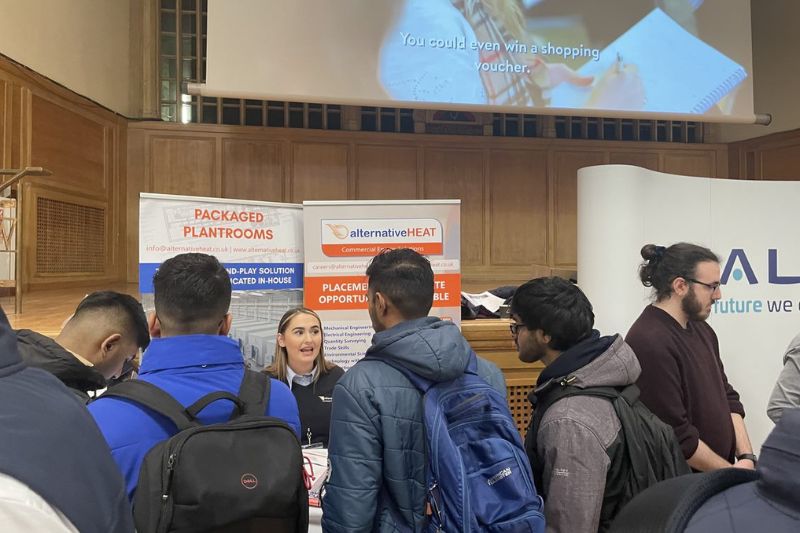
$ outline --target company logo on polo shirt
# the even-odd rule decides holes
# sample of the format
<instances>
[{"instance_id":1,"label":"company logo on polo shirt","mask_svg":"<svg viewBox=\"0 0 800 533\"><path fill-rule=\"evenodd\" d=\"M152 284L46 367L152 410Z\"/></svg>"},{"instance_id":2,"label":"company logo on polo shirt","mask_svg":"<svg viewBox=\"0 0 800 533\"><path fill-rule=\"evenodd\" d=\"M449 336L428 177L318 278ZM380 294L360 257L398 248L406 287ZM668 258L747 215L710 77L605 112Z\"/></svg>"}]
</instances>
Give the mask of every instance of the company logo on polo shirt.
<instances>
[{"instance_id":1,"label":"company logo on polo shirt","mask_svg":"<svg viewBox=\"0 0 800 533\"><path fill-rule=\"evenodd\" d=\"M439 255L443 253L443 233L441 223L435 219L419 218L421 219L368 219L322 220L322 251L329 256L373 256L384 249L410 248L427 255Z\"/></svg>"},{"instance_id":2,"label":"company logo on polo shirt","mask_svg":"<svg viewBox=\"0 0 800 533\"><path fill-rule=\"evenodd\" d=\"M252 490L256 488L258 484L258 480L256 476L250 473L246 473L242 475L240 480L241 484L247 489Z\"/></svg>"}]
</instances>

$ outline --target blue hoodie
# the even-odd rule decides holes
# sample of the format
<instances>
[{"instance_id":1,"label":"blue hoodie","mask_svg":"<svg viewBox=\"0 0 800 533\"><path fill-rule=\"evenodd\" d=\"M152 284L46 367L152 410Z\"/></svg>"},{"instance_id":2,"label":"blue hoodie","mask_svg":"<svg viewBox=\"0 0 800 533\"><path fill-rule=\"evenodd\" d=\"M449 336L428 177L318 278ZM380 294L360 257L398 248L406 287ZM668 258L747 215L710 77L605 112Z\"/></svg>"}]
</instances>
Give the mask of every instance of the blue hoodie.
<instances>
[{"instance_id":1,"label":"blue hoodie","mask_svg":"<svg viewBox=\"0 0 800 533\"><path fill-rule=\"evenodd\" d=\"M134 533L133 521L122 478L97 427L78 398L49 372L26 366L17 351L17 337L10 327L4 312L0 308L0 471L23 483L66 516L81 533Z\"/></svg>"},{"instance_id":2,"label":"blue hoodie","mask_svg":"<svg viewBox=\"0 0 800 533\"><path fill-rule=\"evenodd\" d=\"M406 525L412 524L417 532L425 522L425 447L420 393L402 373L377 358L393 361L434 382L450 381L463 374L472 350L455 324L431 316L402 323L375 335L367 354L372 359L360 361L344 374L334 389L329 446L330 471L323 504L322 529L327 532L343 532L394 531L398 528L392 515L399 514ZM478 357L478 374L505 396L505 385L500 369Z\"/></svg>"}]
</instances>

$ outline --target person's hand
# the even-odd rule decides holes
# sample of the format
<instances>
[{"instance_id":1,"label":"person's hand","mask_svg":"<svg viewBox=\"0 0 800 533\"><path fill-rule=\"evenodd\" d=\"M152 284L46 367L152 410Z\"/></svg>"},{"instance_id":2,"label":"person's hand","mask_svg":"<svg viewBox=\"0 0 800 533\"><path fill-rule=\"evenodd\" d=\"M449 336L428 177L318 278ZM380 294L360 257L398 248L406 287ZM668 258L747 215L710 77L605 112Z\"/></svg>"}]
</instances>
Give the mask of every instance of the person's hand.
<instances>
[{"instance_id":1,"label":"person's hand","mask_svg":"<svg viewBox=\"0 0 800 533\"><path fill-rule=\"evenodd\" d=\"M736 461L733 465L734 468L753 470L755 469L755 465L752 460L748 459L741 459Z\"/></svg>"},{"instance_id":2,"label":"person's hand","mask_svg":"<svg viewBox=\"0 0 800 533\"><path fill-rule=\"evenodd\" d=\"M586 103L586 108L637 110L643 108L646 102L645 91L636 66L631 64L623 65L615 63L600 78L595 85Z\"/></svg>"},{"instance_id":3,"label":"person's hand","mask_svg":"<svg viewBox=\"0 0 800 533\"><path fill-rule=\"evenodd\" d=\"M594 80L594 76L583 76L563 63L546 63L540 58L536 58L530 66L534 81L543 89L548 90L553 88L563 83L566 83L580 87L587 87L591 85Z\"/></svg>"}]
</instances>

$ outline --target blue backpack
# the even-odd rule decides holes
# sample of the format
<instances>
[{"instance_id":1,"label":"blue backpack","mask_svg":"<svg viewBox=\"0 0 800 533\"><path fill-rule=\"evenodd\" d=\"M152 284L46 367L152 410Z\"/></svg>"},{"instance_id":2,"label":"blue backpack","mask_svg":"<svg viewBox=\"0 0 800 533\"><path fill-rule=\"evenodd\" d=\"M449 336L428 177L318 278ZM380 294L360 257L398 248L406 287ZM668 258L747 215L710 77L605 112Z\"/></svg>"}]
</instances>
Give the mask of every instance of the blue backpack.
<instances>
[{"instance_id":1,"label":"blue backpack","mask_svg":"<svg viewBox=\"0 0 800 533\"><path fill-rule=\"evenodd\" d=\"M432 514L427 531L465 532L544 533L543 500L538 496L532 479L531 468L519 434L503 396L477 375L477 355L472 351L465 374L451 381L438 383L429 381L402 366L383 360L406 376L423 395L423 413L426 438L428 503Z\"/></svg>"}]
</instances>

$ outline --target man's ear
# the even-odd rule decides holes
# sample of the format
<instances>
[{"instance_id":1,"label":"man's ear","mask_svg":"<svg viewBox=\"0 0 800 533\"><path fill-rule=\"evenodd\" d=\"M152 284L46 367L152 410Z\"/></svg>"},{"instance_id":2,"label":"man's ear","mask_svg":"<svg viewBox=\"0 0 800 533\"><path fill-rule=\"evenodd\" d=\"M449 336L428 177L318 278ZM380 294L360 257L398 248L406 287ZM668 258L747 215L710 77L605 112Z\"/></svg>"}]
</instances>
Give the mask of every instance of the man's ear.
<instances>
[{"instance_id":1,"label":"man's ear","mask_svg":"<svg viewBox=\"0 0 800 533\"><path fill-rule=\"evenodd\" d=\"M232 324L232 315L230 312L225 314L220 324L219 335L226 336L229 334Z\"/></svg>"},{"instance_id":2,"label":"man's ear","mask_svg":"<svg viewBox=\"0 0 800 533\"><path fill-rule=\"evenodd\" d=\"M677 277L672 281L671 286L672 292L681 297L685 296L690 290L689 283L682 277Z\"/></svg>"},{"instance_id":3,"label":"man's ear","mask_svg":"<svg viewBox=\"0 0 800 533\"><path fill-rule=\"evenodd\" d=\"M109 355L110 352L117 348L122 337L120 333L113 333L101 342L100 349L100 354L101 360L105 360Z\"/></svg>"},{"instance_id":4,"label":"man's ear","mask_svg":"<svg viewBox=\"0 0 800 533\"><path fill-rule=\"evenodd\" d=\"M161 338L161 325L155 311L151 311L148 315L147 320L148 327L151 338Z\"/></svg>"},{"instance_id":5,"label":"man's ear","mask_svg":"<svg viewBox=\"0 0 800 533\"><path fill-rule=\"evenodd\" d=\"M375 310L378 316L385 316L388 312L388 308L389 306L388 301L385 296L381 293L376 291L373 296L375 304L374 305Z\"/></svg>"},{"instance_id":6,"label":"man's ear","mask_svg":"<svg viewBox=\"0 0 800 533\"><path fill-rule=\"evenodd\" d=\"M537 329L533 331L534 337L538 343L547 345L549 347L552 339L551 335L547 334L541 329Z\"/></svg>"}]
</instances>

